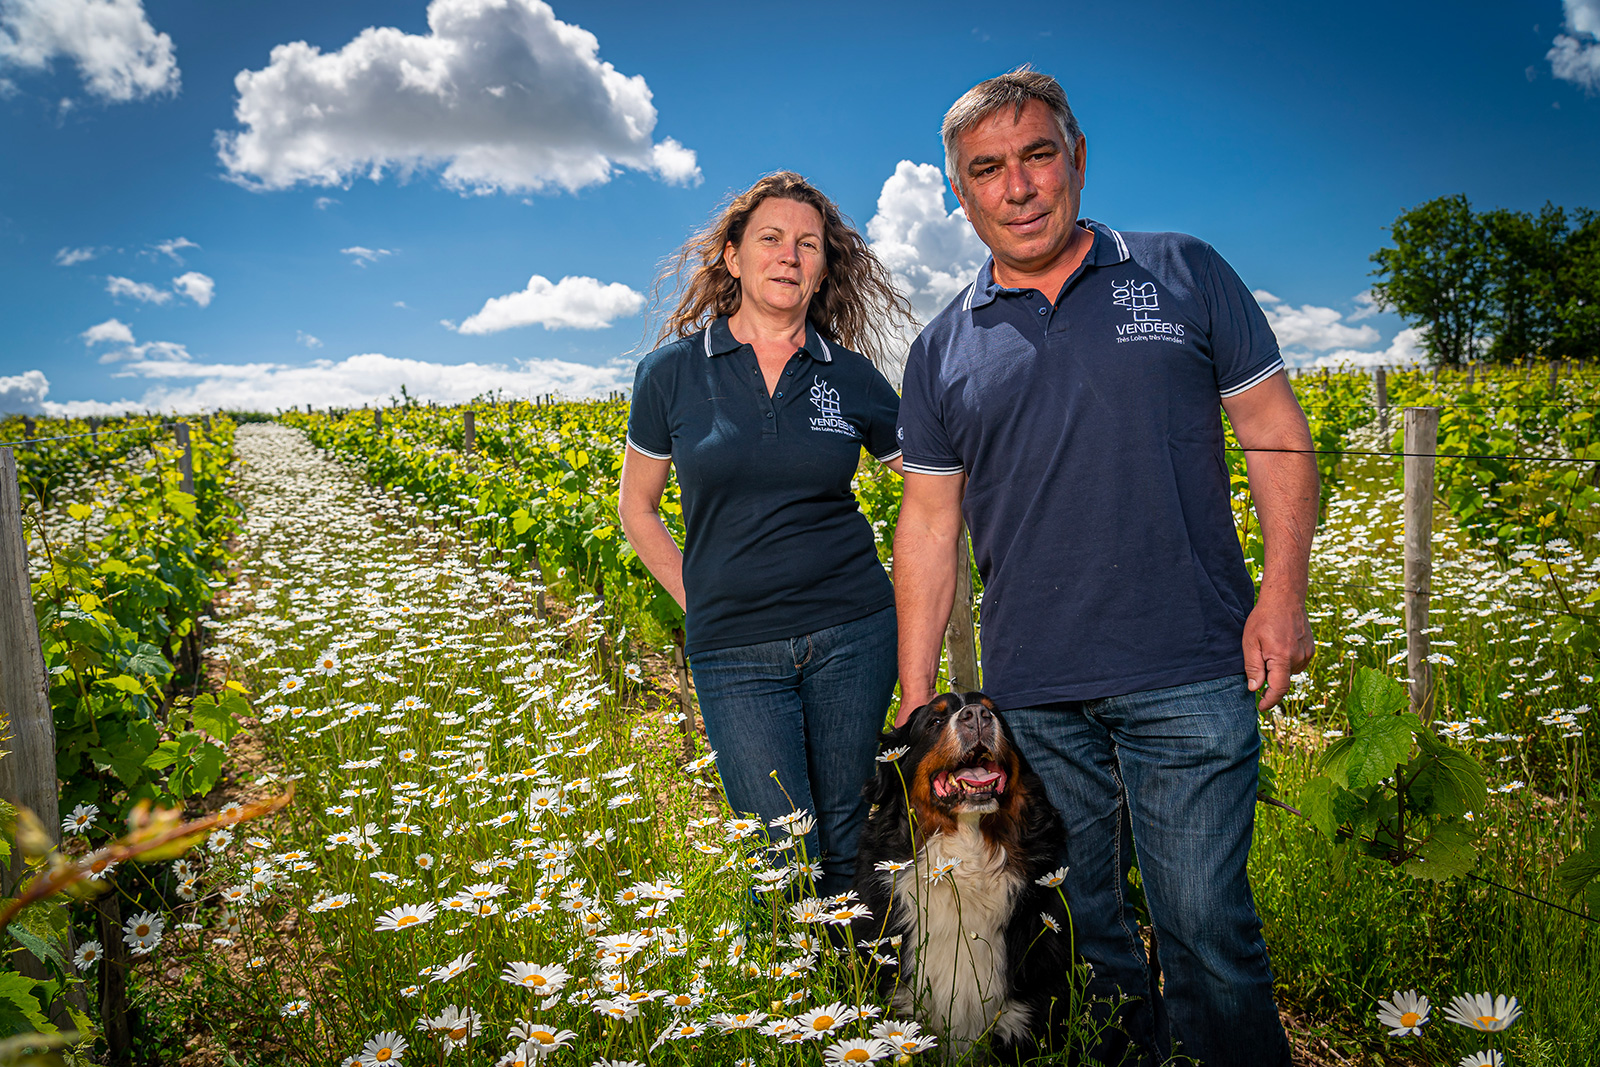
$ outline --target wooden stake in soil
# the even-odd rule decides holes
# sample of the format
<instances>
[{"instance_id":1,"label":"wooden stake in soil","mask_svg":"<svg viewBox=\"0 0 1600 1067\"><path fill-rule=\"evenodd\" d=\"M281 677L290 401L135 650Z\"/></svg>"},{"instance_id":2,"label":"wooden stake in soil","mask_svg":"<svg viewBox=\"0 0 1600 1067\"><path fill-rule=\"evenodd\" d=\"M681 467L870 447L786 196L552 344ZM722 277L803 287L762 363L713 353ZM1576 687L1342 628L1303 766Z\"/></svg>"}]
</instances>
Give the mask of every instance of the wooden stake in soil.
<instances>
[{"instance_id":1,"label":"wooden stake in soil","mask_svg":"<svg viewBox=\"0 0 1600 1067\"><path fill-rule=\"evenodd\" d=\"M959 693L980 689L980 680L973 615L973 592L971 579L968 532L964 522L959 531L957 544L956 583L951 613L947 625L945 637L947 661L947 673L951 690Z\"/></svg>"},{"instance_id":2,"label":"wooden stake in soil","mask_svg":"<svg viewBox=\"0 0 1600 1067\"><path fill-rule=\"evenodd\" d=\"M373 422L374 430L378 433L382 433L383 429L383 413L381 409L374 409L373 414Z\"/></svg>"},{"instance_id":3,"label":"wooden stake in soil","mask_svg":"<svg viewBox=\"0 0 1600 1067\"><path fill-rule=\"evenodd\" d=\"M12 448L0 448L0 711L9 723L8 755L0 760L0 796L16 806L25 807L38 817L53 844L59 843L60 821L56 776L55 732L48 697L48 682L30 586L17 470ZM0 871L0 890L9 897L24 868L20 850L15 848L8 869Z\"/></svg>"},{"instance_id":4,"label":"wooden stake in soil","mask_svg":"<svg viewBox=\"0 0 1600 1067\"><path fill-rule=\"evenodd\" d=\"M1389 417L1389 403L1386 370L1383 366L1379 366L1374 369L1374 381L1377 411L1380 430L1387 441L1390 432Z\"/></svg>"},{"instance_id":5,"label":"wooden stake in soil","mask_svg":"<svg viewBox=\"0 0 1600 1067\"><path fill-rule=\"evenodd\" d=\"M463 415L464 424L463 452L469 456L474 452L475 444L475 410L467 409Z\"/></svg>"},{"instance_id":6,"label":"wooden stake in soil","mask_svg":"<svg viewBox=\"0 0 1600 1067\"><path fill-rule=\"evenodd\" d=\"M181 422L176 425L175 430L177 444L181 451L179 462L182 476L181 487L182 491L191 495L195 495L195 487L193 469L193 460L189 425Z\"/></svg>"},{"instance_id":7,"label":"wooden stake in soil","mask_svg":"<svg viewBox=\"0 0 1600 1067\"><path fill-rule=\"evenodd\" d=\"M1424 723L1430 723L1434 710L1428 615L1431 593L1432 561L1431 537L1439 407L1407 407L1404 413L1404 575L1403 579L1411 710L1420 716Z\"/></svg>"},{"instance_id":8,"label":"wooden stake in soil","mask_svg":"<svg viewBox=\"0 0 1600 1067\"><path fill-rule=\"evenodd\" d=\"M101 1013L108 1050L108 1063L115 1065L128 1064L131 1051L126 976L130 958L128 946L123 940L122 920L117 892L114 888L95 900L98 930L103 955L99 965Z\"/></svg>"},{"instance_id":9,"label":"wooden stake in soil","mask_svg":"<svg viewBox=\"0 0 1600 1067\"><path fill-rule=\"evenodd\" d=\"M684 630L680 626L672 630L674 646L674 664L676 669L678 685L678 701L683 718L679 725L683 735L685 759L693 759L695 754L694 739L696 731L694 706L689 694L690 678L685 652L686 637Z\"/></svg>"}]
</instances>

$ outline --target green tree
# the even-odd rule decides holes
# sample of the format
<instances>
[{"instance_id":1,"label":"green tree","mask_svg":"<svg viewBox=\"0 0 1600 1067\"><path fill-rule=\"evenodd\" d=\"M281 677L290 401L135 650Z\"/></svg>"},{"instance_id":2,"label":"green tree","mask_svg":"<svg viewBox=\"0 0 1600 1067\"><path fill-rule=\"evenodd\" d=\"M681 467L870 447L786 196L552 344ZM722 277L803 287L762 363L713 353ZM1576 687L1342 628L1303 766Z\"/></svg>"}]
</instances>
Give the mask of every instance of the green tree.
<instances>
[{"instance_id":1,"label":"green tree","mask_svg":"<svg viewBox=\"0 0 1600 1067\"><path fill-rule=\"evenodd\" d=\"M1492 289L1495 273L1487 227L1480 216L1475 215L1465 194L1436 198L1402 213L1390 228L1395 247L1381 249L1370 257L1377 266L1372 293L1379 307L1397 312L1411 324L1424 326L1423 345L1434 361L1455 364L1477 357L1487 346L1493 318Z\"/></svg>"},{"instance_id":2,"label":"green tree","mask_svg":"<svg viewBox=\"0 0 1600 1067\"><path fill-rule=\"evenodd\" d=\"M1600 359L1600 213L1587 209L1576 209L1572 227L1565 236L1563 254L1555 272L1553 300L1555 323L1549 355L1553 358Z\"/></svg>"},{"instance_id":3,"label":"green tree","mask_svg":"<svg viewBox=\"0 0 1600 1067\"><path fill-rule=\"evenodd\" d=\"M1538 215L1499 208L1482 214L1493 273L1490 290L1493 338L1484 354L1487 359L1497 361L1549 357L1563 318L1556 285L1565 258L1569 227L1565 210L1547 202Z\"/></svg>"}]
</instances>

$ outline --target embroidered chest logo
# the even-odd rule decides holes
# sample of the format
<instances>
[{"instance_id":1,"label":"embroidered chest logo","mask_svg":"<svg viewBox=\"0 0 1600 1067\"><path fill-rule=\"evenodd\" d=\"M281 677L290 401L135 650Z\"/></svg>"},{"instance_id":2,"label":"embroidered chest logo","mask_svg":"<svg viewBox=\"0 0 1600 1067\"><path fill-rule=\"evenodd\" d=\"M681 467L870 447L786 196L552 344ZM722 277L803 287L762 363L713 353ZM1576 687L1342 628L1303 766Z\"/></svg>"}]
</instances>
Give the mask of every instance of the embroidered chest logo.
<instances>
[{"instance_id":1,"label":"embroidered chest logo","mask_svg":"<svg viewBox=\"0 0 1600 1067\"><path fill-rule=\"evenodd\" d=\"M1112 283L1113 306L1129 309L1131 321L1116 326L1118 342L1158 340L1180 342L1184 334L1184 324L1164 321L1158 315L1160 308L1158 291L1154 282L1139 283L1131 280Z\"/></svg>"},{"instance_id":2,"label":"embroidered chest logo","mask_svg":"<svg viewBox=\"0 0 1600 1067\"><path fill-rule=\"evenodd\" d=\"M857 430L841 416L840 393L819 377L815 376L809 392L811 401L820 414L810 419L810 425L813 431L840 433L854 438L859 436Z\"/></svg>"}]
</instances>

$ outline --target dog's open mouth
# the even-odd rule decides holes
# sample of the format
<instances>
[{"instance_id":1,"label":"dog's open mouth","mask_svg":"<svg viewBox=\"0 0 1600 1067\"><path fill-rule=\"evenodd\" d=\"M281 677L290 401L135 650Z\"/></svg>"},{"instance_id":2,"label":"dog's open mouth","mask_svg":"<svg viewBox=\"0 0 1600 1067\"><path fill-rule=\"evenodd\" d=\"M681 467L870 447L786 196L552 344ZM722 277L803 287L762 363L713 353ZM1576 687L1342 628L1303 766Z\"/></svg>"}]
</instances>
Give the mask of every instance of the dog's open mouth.
<instances>
[{"instance_id":1,"label":"dog's open mouth","mask_svg":"<svg viewBox=\"0 0 1600 1067\"><path fill-rule=\"evenodd\" d=\"M932 784L935 795L942 799L953 801L993 799L1004 793L1007 783L1007 774L994 760L983 759L945 772L941 772L934 777Z\"/></svg>"}]
</instances>

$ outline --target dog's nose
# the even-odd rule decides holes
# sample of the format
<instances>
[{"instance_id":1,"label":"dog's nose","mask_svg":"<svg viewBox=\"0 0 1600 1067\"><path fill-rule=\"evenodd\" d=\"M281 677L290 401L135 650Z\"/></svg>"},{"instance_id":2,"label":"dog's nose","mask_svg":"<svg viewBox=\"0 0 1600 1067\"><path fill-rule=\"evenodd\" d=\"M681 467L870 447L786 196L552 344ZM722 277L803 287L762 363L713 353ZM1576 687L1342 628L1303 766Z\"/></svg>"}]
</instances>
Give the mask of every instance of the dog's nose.
<instances>
[{"instance_id":1,"label":"dog's nose","mask_svg":"<svg viewBox=\"0 0 1600 1067\"><path fill-rule=\"evenodd\" d=\"M969 745L984 739L993 717L991 712L982 704L972 703L962 707L956 716L955 724L959 737L963 743Z\"/></svg>"}]
</instances>

